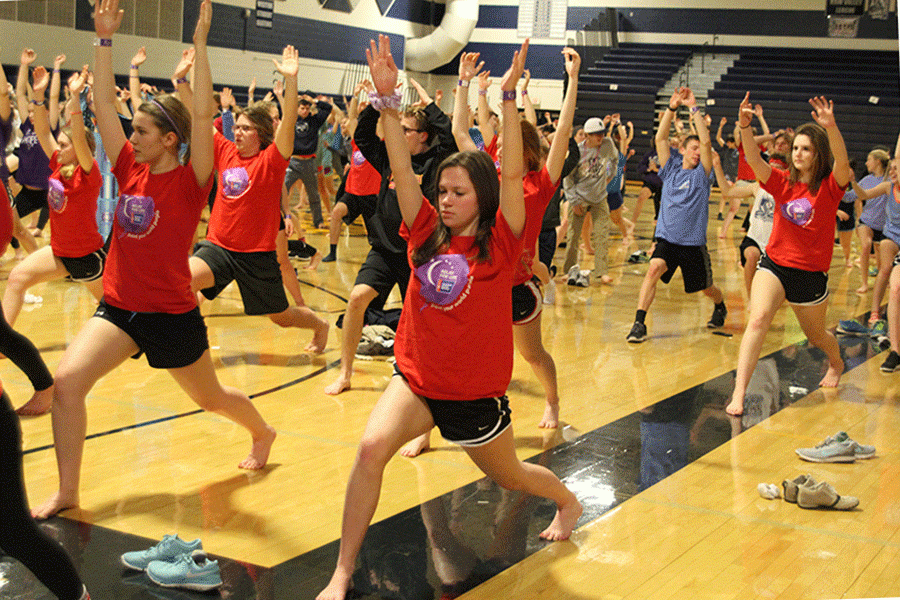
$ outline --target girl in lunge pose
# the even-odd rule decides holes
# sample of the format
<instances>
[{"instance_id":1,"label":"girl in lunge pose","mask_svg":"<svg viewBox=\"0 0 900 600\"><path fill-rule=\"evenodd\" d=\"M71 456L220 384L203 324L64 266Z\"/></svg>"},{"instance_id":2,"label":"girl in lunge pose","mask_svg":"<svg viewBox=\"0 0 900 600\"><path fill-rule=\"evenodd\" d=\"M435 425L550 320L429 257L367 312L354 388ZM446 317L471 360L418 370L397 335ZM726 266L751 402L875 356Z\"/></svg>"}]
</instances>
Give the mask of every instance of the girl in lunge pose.
<instances>
[{"instance_id":1,"label":"girl in lunge pose","mask_svg":"<svg viewBox=\"0 0 900 600\"><path fill-rule=\"evenodd\" d=\"M511 289L514 269L521 255L525 215L522 184L524 172L520 122L515 105L515 86L522 73L528 45L527 39L502 80L504 146L499 187L496 166L485 152L461 152L446 159L438 169L438 209L424 199L411 166L410 152L399 120L399 93L395 94L398 71L391 56L389 38L381 35L378 46L373 41L367 55L377 96L373 105L381 110L386 143L403 219L401 234L408 239L408 255L413 271L395 343L397 371L370 416L347 487L338 564L327 588L320 593L317 600L343 600L351 582L357 556L378 501L385 465L404 443L437 425L444 437L462 446L480 469L502 486L553 499L559 508L552 523L540 536L548 540L568 539L583 509L574 495L548 469L519 461L515 454L506 390L511 377L513 354Z\"/></svg>"}]
</instances>

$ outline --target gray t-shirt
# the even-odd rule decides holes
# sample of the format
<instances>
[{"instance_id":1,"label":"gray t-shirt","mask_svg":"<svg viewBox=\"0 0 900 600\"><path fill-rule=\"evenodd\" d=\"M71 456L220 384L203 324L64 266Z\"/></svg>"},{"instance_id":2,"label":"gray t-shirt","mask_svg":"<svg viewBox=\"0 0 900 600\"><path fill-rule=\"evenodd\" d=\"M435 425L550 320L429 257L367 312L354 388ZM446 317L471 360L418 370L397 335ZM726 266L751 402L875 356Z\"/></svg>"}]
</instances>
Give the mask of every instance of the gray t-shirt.
<instances>
[{"instance_id":1,"label":"gray t-shirt","mask_svg":"<svg viewBox=\"0 0 900 600\"><path fill-rule=\"evenodd\" d=\"M618 162L618 153L611 139L605 136L600 145L595 148L588 148L585 141L579 144L581 159L578 165L563 182L566 198L573 206L589 204L596 205L606 201L608 181L615 176Z\"/></svg>"}]
</instances>

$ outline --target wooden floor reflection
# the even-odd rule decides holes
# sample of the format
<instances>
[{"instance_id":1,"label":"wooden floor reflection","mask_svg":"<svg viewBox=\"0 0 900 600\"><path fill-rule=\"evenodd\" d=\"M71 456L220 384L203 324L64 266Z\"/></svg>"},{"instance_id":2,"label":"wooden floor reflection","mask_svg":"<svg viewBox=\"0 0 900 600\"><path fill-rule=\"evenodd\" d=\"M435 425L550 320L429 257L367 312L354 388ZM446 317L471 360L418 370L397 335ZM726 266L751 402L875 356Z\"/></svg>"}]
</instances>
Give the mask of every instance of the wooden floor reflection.
<instances>
[{"instance_id":1,"label":"wooden floor reflection","mask_svg":"<svg viewBox=\"0 0 900 600\"><path fill-rule=\"evenodd\" d=\"M678 472L644 490L628 471L609 489L581 490L586 494L620 496L614 508L583 524L570 542L542 547L466 593L464 598L816 598L896 596L900 591L900 440L899 375L884 375L877 369L884 357L866 346L835 392L793 390L801 399L691 462ZM337 540L347 477L368 414L392 374L387 360L356 361L352 389L334 398L322 392L335 376L341 337L333 327L326 353L313 357L302 351L311 333L280 329L265 318L243 316L238 290L230 286L218 299L203 306L218 374L223 382L246 391L279 434L267 470L248 474L235 468L249 448L248 434L228 421L197 409L166 372L151 370L143 359L130 361L100 381L89 396L81 508L65 512L65 517L125 534L153 539L176 531L185 539L200 537L209 553L267 568L285 568L291 561ZM552 432L536 428L543 410L543 390L526 363L517 356L510 393L518 453L524 459L624 419L638 418L658 403L701 385L710 393L727 394L742 333L746 300L736 247L742 237L736 230L725 239L716 238L717 221L711 219L708 237L715 281L724 291L729 313L724 331L733 337L712 335L705 325L713 305L701 295L685 296L678 275L670 286L660 286L647 320L650 339L642 345L625 344L646 265L626 262L631 252L649 247L650 214L638 221L636 242L609 244L614 285L581 289L554 284L554 303L543 307L544 345L557 360L564 426ZM481 475L461 451L435 437L435 449L413 460L396 457L388 466L375 522L384 520L480 481ZM60 281L31 289L43 301L24 308L16 327L36 343L53 371L65 348L93 310L93 300L80 285ZM338 261L309 272L296 262L306 303L333 321L342 312L367 246L358 226L341 236ZM759 482L777 482L806 472L860 498L860 509L851 512L805 511L785 502L762 500L755 489ZM57 481L49 416L22 420L28 495L34 504L54 492ZM845 465L815 465L797 460L793 448L812 445L839 430L878 448L878 458ZM846 269L837 247L830 276L829 323L865 312L869 298L855 295L859 269ZM778 312L762 355L803 343L802 333L789 308ZM276 582L230 598L314 598L316 583L287 590ZM1 361L0 377L16 405L31 394L27 379L7 360ZM81 565L94 576L123 577L117 565ZM328 246L322 233L310 233L307 240L321 248ZM726 422L720 407L712 406L709 423ZM14 266L8 251L2 274ZM617 459L610 458L608 471L617 470Z\"/></svg>"}]
</instances>

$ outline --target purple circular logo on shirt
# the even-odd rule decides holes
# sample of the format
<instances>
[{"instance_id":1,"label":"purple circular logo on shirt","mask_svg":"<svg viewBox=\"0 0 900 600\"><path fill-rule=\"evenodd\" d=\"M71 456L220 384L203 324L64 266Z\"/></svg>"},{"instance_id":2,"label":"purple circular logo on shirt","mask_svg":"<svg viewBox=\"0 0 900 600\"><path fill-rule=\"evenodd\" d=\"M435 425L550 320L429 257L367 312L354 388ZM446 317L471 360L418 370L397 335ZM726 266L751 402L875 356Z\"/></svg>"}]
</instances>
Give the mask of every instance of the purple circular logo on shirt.
<instances>
[{"instance_id":1,"label":"purple circular logo on shirt","mask_svg":"<svg viewBox=\"0 0 900 600\"><path fill-rule=\"evenodd\" d=\"M421 284L420 294L427 302L443 306L451 304L458 298L468 283L469 265L464 255L456 254L445 254L436 256L427 263L417 268L415 272Z\"/></svg>"},{"instance_id":2,"label":"purple circular logo on shirt","mask_svg":"<svg viewBox=\"0 0 900 600\"><path fill-rule=\"evenodd\" d=\"M222 187L223 195L227 197L234 198L241 196L250 187L250 180L249 175L244 167L235 167L227 169L222 172Z\"/></svg>"},{"instance_id":3,"label":"purple circular logo on shirt","mask_svg":"<svg viewBox=\"0 0 900 600\"><path fill-rule=\"evenodd\" d=\"M800 198L791 201L781 206L782 214L786 219L799 226L804 227L813 219L814 209L809 199L805 198Z\"/></svg>"},{"instance_id":4,"label":"purple circular logo on shirt","mask_svg":"<svg viewBox=\"0 0 900 600\"><path fill-rule=\"evenodd\" d=\"M122 194L116 208L116 218L119 225L126 233L138 235L145 233L151 225L155 217L155 205L154 200L150 197Z\"/></svg>"},{"instance_id":5,"label":"purple circular logo on shirt","mask_svg":"<svg viewBox=\"0 0 900 600\"><path fill-rule=\"evenodd\" d=\"M365 163L366 160L361 151L357 149L352 154L352 165L357 167Z\"/></svg>"},{"instance_id":6,"label":"purple circular logo on shirt","mask_svg":"<svg viewBox=\"0 0 900 600\"><path fill-rule=\"evenodd\" d=\"M49 186L48 193L48 204L55 212L60 212L65 208L66 202L66 198L62 182L54 178L50 178L48 181Z\"/></svg>"}]
</instances>

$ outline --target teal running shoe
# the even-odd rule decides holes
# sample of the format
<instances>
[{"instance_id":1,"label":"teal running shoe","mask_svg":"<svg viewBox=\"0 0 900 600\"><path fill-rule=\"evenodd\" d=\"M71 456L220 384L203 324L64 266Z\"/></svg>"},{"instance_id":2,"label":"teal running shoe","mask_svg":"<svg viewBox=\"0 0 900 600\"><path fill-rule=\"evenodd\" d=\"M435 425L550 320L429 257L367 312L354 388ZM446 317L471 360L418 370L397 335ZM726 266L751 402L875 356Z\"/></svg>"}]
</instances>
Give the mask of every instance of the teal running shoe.
<instances>
[{"instance_id":1,"label":"teal running shoe","mask_svg":"<svg viewBox=\"0 0 900 600\"><path fill-rule=\"evenodd\" d=\"M174 587L199 591L208 591L220 587L223 583L217 561L210 561L202 551L197 551L192 554L181 554L174 562L152 561L146 571L150 580L163 587Z\"/></svg>"},{"instance_id":2,"label":"teal running shoe","mask_svg":"<svg viewBox=\"0 0 900 600\"><path fill-rule=\"evenodd\" d=\"M180 539L177 535L165 535L157 545L143 551L126 552L121 557L122 564L129 568L141 571L146 570L150 563L154 561L174 562L180 555L189 554L197 550L202 550L202 543L199 538L191 542L186 542Z\"/></svg>"}]
</instances>

